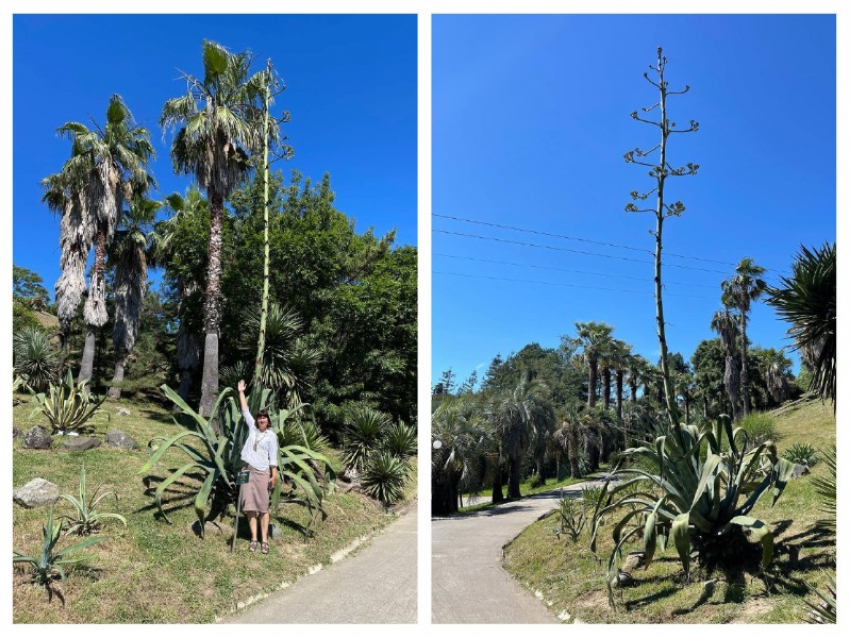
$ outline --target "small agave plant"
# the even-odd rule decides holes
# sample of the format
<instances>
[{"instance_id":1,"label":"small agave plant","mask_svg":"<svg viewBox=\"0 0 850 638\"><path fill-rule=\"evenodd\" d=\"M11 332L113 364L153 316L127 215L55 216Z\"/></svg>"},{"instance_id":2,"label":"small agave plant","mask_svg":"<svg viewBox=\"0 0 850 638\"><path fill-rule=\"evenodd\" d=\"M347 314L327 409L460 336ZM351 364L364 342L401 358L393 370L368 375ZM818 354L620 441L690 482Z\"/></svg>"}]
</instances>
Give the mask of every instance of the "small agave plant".
<instances>
[{"instance_id":1,"label":"small agave plant","mask_svg":"<svg viewBox=\"0 0 850 638\"><path fill-rule=\"evenodd\" d=\"M45 587L50 601L55 592L64 605L61 589L57 587L57 582L66 579L64 566L85 560L85 557L67 558L68 554L76 552L94 544L107 540L107 537L90 537L58 552L56 547L61 536L62 528L61 522L54 522L52 506L49 511L47 521L43 526L43 539L41 552L38 557L25 555L17 550L13 550L13 564L22 563L29 564L31 568L33 583Z\"/></svg>"},{"instance_id":2,"label":"small agave plant","mask_svg":"<svg viewBox=\"0 0 850 638\"><path fill-rule=\"evenodd\" d=\"M729 417L723 416L702 428L684 424L660 430L654 440L623 452L623 459L647 459L654 471L632 468L616 469L610 478L620 481L610 488L606 505L599 510L593 524L591 548L594 554L603 516L615 521L612 532L614 547L608 562L609 602L614 605L612 587L616 585L616 558L630 540L642 537L646 564L650 563L659 548L663 551L669 543L675 547L687 578L690 572L692 550L696 550L699 561L709 564L721 560L736 547L744 532L762 545L762 572L770 565L773 554L773 534L767 523L750 516L750 512L762 496L770 491L773 505L780 496L793 470L793 463L779 457L773 441L765 441L748 451L747 433L741 428L733 428Z\"/></svg>"},{"instance_id":3,"label":"small agave plant","mask_svg":"<svg viewBox=\"0 0 850 638\"><path fill-rule=\"evenodd\" d=\"M98 495L103 485L98 486L90 496L87 493L85 464L81 470L78 498L69 494L61 494L60 498L66 500L74 507L75 511L73 515L64 515L59 517L68 521L67 533L88 536L94 532L99 531L104 521L115 520L127 527L127 519L120 514L97 511L98 506L103 499L110 495L114 497L117 506L119 496L114 492L104 492Z\"/></svg>"}]
</instances>

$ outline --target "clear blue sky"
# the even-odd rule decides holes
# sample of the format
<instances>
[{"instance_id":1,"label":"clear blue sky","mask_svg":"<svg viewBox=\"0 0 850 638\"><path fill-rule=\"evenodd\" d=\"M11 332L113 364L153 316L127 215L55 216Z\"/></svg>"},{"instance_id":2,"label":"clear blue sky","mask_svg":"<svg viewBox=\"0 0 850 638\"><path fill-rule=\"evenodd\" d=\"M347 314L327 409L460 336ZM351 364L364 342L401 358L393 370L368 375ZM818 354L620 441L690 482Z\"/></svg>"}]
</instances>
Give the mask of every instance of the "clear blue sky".
<instances>
[{"instance_id":1,"label":"clear blue sky","mask_svg":"<svg viewBox=\"0 0 850 638\"><path fill-rule=\"evenodd\" d=\"M714 337L708 323L719 306L720 284L746 255L768 269L768 282L777 283L777 271L786 271L800 245L819 246L836 234L836 65L835 20L833 16L642 16L435 16L433 23L433 178L432 383L450 366L461 382L475 368L481 376L496 353L504 357L533 341L552 348L581 321L606 322L639 353L657 362L651 254L636 251L449 220L435 215L448 215L651 250L654 215L624 213L630 190L648 191L654 184L643 167L624 164L623 153L637 147L648 149L658 143L655 129L631 120L629 113L657 102L659 93L642 78L661 44L669 60L666 76L672 90L691 85L688 95L669 98L669 117L684 129L691 118L700 122L699 133L671 136L667 151L670 164L699 163L699 175L668 180L666 201L683 200L688 210L665 223L665 309L669 347L689 359L700 340ZM748 333L755 344L771 347L787 346L786 325L763 303L755 304ZM446 234L439 230L552 246L554 250ZM590 256L566 250L600 253L613 257ZM673 253L722 263L673 257Z\"/></svg>"},{"instance_id":2,"label":"clear blue sky","mask_svg":"<svg viewBox=\"0 0 850 638\"><path fill-rule=\"evenodd\" d=\"M399 244L417 244L417 16L228 16L172 15L114 16L80 15L67 16L15 15L13 23L14 212L13 229L14 263L40 273L50 293L59 274L59 221L41 202L40 179L59 170L69 154L69 142L54 135L57 127L69 121L104 123L107 103L113 92L122 95L137 121L150 129L158 156L152 165L160 196L176 191L184 192L191 178L174 175L169 153L171 133L164 139L158 121L164 101L186 92L178 70L202 76L201 40L215 40L233 51L252 50L259 71L269 56L288 87L276 104L277 111L289 110L293 120L283 128L295 152L292 160L278 163L288 180L292 168L317 181L329 171L338 209L357 219L358 232L373 226L379 235L395 227Z\"/></svg>"}]
</instances>

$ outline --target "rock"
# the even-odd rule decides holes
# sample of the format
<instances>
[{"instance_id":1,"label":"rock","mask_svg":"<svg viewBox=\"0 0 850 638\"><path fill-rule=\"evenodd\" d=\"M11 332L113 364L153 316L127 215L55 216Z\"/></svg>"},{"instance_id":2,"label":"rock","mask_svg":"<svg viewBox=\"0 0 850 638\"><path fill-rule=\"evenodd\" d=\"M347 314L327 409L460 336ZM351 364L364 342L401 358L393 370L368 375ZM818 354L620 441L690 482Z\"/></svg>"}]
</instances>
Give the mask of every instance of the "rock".
<instances>
[{"instance_id":1,"label":"rock","mask_svg":"<svg viewBox=\"0 0 850 638\"><path fill-rule=\"evenodd\" d=\"M43 505L50 505L56 502L59 497L59 487L41 478L35 478L20 488L13 491L13 501L27 508L31 508Z\"/></svg>"},{"instance_id":2,"label":"rock","mask_svg":"<svg viewBox=\"0 0 850 638\"><path fill-rule=\"evenodd\" d=\"M808 466L795 463L794 467L791 474L791 479L796 479L802 476L810 473L810 470Z\"/></svg>"},{"instance_id":3,"label":"rock","mask_svg":"<svg viewBox=\"0 0 850 638\"><path fill-rule=\"evenodd\" d=\"M100 446L102 442L98 439L93 437L74 437L76 438L68 439L62 442L63 447L70 451L84 451L96 448Z\"/></svg>"},{"instance_id":4,"label":"rock","mask_svg":"<svg viewBox=\"0 0 850 638\"><path fill-rule=\"evenodd\" d=\"M34 426L24 435L23 447L31 449L50 449L52 446L52 437L42 428L38 426Z\"/></svg>"},{"instance_id":5,"label":"rock","mask_svg":"<svg viewBox=\"0 0 850 638\"><path fill-rule=\"evenodd\" d=\"M110 430L106 435L105 439L106 445L123 449L136 450L140 447L136 441L130 435L118 430Z\"/></svg>"},{"instance_id":6,"label":"rock","mask_svg":"<svg viewBox=\"0 0 850 638\"><path fill-rule=\"evenodd\" d=\"M283 528L273 523L270 523L269 526L268 535L270 539L278 539L283 537Z\"/></svg>"},{"instance_id":7,"label":"rock","mask_svg":"<svg viewBox=\"0 0 850 638\"><path fill-rule=\"evenodd\" d=\"M621 571L630 574L637 569L644 566L645 562L645 552L633 552L628 554Z\"/></svg>"},{"instance_id":8,"label":"rock","mask_svg":"<svg viewBox=\"0 0 850 638\"><path fill-rule=\"evenodd\" d=\"M612 583L615 587L619 588L630 587L636 585L635 579L628 573L623 571L619 571Z\"/></svg>"},{"instance_id":9,"label":"rock","mask_svg":"<svg viewBox=\"0 0 850 638\"><path fill-rule=\"evenodd\" d=\"M347 468L344 472L340 478L343 481L347 483L357 482L359 480L360 476L359 472L353 468Z\"/></svg>"},{"instance_id":10,"label":"rock","mask_svg":"<svg viewBox=\"0 0 850 638\"><path fill-rule=\"evenodd\" d=\"M21 436L21 432L15 427L13 425L13 439L16 439L20 437Z\"/></svg>"},{"instance_id":11,"label":"rock","mask_svg":"<svg viewBox=\"0 0 850 638\"><path fill-rule=\"evenodd\" d=\"M120 407L116 409L117 413L122 416L131 416L131 412L128 408Z\"/></svg>"}]
</instances>

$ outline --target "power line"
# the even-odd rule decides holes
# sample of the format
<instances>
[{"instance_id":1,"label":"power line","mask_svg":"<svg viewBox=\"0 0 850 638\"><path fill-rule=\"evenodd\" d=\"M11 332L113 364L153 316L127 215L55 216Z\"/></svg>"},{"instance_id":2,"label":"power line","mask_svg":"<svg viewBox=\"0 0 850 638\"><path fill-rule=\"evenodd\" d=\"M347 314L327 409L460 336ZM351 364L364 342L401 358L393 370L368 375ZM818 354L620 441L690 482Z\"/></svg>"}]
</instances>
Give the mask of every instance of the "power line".
<instances>
[{"instance_id":1,"label":"power line","mask_svg":"<svg viewBox=\"0 0 850 638\"><path fill-rule=\"evenodd\" d=\"M654 251L649 249L580 237L531 229L462 217L432 213L433 217L447 219L519 232L539 235L581 242L644 253L654 255ZM684 255L665 251L666 256L722 265L735 268L736 264L728 262L690 255ZM788 272L775 269L768 269L777 272ZM728 274L725 270L722 274ZM665 264L671 266L673 264Z\"/></svg>"},{"instance_id":2,"label":"power line","mask_svg":"<svg viewBox=\"0 0 850 638\"><path fill-rule=\"evenodd\" d=\"M610 272L595 272L573 269L562 268L504 261L439 253L433 253L433 256L445 257L480 262L523 267L527 267L548 270L602 276L620 279L627 279L644 282L651 281L646 278L615 274ZM676 285L717 289L720 285L715 285L667 281L665 285Z\"/></svg>"},{"instance_id":3,"label":"power line","mask_svg":"<svg viewBox=\"0 0 850 638\"><path fill-rule=\"evenodd\" d=\"M493 241L556 251L615 259L637 263L648 264L654 265L653 262L622 256L599 253L545 245L500 238L490 237L437 229L432 229L432 233L437 233ZM675 264L667 264L663 264L667 267L706 272L717 274L728 275L728 271L723 271L692 266L687 266Z\"/></svg>"},{"instance_id":4,"label":"power line","mask_svg":"<svg viewBox=\"0 0 850 638\"><path fill-rule=\"evenodd\" d=\"M433 270L431 274L438 274L456 276L471 278L476 278L510 282L575 288L595 290L610 292L616 292L646 295L646 291L620 289L555 282L548 282L497 277L492 276L450 272ZM698 296L692 295L684 295L672 293L668 293L667 296L684 297L714 301L715 299L711 297Z\"/></svg>"}]
</instances>

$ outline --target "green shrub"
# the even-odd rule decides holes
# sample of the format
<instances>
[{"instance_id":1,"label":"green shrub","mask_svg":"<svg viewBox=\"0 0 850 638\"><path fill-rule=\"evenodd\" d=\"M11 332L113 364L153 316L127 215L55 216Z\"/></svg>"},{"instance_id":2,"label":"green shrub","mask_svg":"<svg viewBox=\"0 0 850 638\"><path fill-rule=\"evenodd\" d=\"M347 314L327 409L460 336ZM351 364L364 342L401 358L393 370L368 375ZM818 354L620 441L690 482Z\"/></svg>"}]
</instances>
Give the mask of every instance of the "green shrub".
<instances>
[{"instance_id":1,"label":"green shrub","mask_svg":"<svg viewBox=\"0 0 850 638\"><path fill-rule=\"evenodd\" d=\"M613 515L618 520L613 527L614 548L609 559L609 603L614 604L612 588L617 574L615 561L626 543L637 536L642 537L647 564L652 561L658 546L664 550L669 542L676 548L687 579L690 571L692 549L696 551L699 562L708 566L741 559L734 554L746 545L745 532L749 532L749 538L762 544L762 570L770 564L773 553L773 533L766 523L748 515L762 495L771 490L773 504L780 497L793 469L793 464L778 457L774 443L762 442L749 452L743 448L747 437L742 428L733 428L729 419L724 416L715 421L711 427L698 428L692 425L656 426L657 435L641 447L625 450L624 458L644 457L651 460L655 468L653 472L630 468L614 471L612 479L626 479L611 488L604 506L594 518L590 551L595 551L602 516ZM641 485L642 491L633 492L633 485ZM705 456L700 452L704 445L708 448Z\"/></svg>"},{"instance_id":2,"label":"green shrub","mask_svg":"<svg viewBox=\"0 0 850 638\"><path fill-rule=\"evenodd\" d=\"M15 332L13 338L13 350L14 374L22 376L26 378L30 387L37 391L44 391L56 377L59 359L58 352L48 336L39 326L26 326Z\"/></svg>"},{"instance_id":3,"label":"green shrub","mask_svg":"<svg viewBox=\"0 0 850 638\"><path fill-rule=\"evenodd\" d=\"M346 428L343 439L343 459L346 467L355 469L362 472L366 465L369 458L373 452L382 448L386 433L390 426L390 420L388 416L364 404L354 404L346 413Z\"/></svg>"},{"instance_id":4,"label":"green shrub","mask_svg":"<svg viewBox=\"0 0 850 638\"><path fill-rule=\"evenodd\" d=\"M386 506L399 501L403 495L404 485L410 470L409 466L401 459L385 451L377 451L370 456L363 471L362 484L363 491L371 497L381 501Z\"/></svg>"},{"instance_id":5,"label":"green shrub","mask_svg":"<svg viewBox=\"0 0 850 638\"><path fill-rule=\"evenodd\" d=\"M117 506L118 500L117 492L105 492L98 496L102 485L95 489L90 498L87 498L86 474L84 463L81 469L79 489L79 499L66 493L59 497L74 505L75 511L72 516L64 515L59 518L68 519L67 534L75 533L82 536L88 536L92 533L100 530L102 523L107 520L115 520L123 524L126 530L127 524L126 518L116 513L110 513L100 512L96 509L102 499L110 495L114 496Z\"/></svg>"},{"instance_id":6,"label":"green shrub","mask_svg":"<svg viewBox=\"0 0 850 638\"><path fill-rule=\"evenodd\" d=\"M89 420L100 412L100 408L106 397L97 397L90 392L86 382L75 383L70 369L61 383L57 385L49 384L48 393L36 393L32 399L34 407L31 417L40 413L47 419L53 433L66 433L73 432L82 433L94 430ZM103 413L108 419L110 414Z\"/></svg>"},{"instance_id":7,"label":"green shrub","mask_svg":"<svg viewBox=\"0 0 850 638\"><path fill-rule=\"evenodd\" d=\"M55 592L64 603L61 591L55 588L55 581L64 580L66 576L64 569L66 565L84 560L85 556L73 559L66 558L67 555L99 542L108 540L104 537L90 537L60 551L56 551L56 547L60 538L62 526L60 522L54 523L52 506L48 513L47 523L43 527L43 537L41 553L38 558L22 554L16 550L13 551L13 563L27 563L31 568L33 583L45 587L48 593L48 598L52 600L52 596Z\"/></svg>"},{"instance_id":8,"label":"green shrub","mask_svg":"<svg viewBox=\"0 0 850 638\"><path fill-rule=\"evenodd\" d=\"M739 421L736 425L745 432L748 438L746 448L752 449L765 442L770 441L776 441L778 437L773 419L767 413L761 412L753 412L748 415Z\"/></svg>"},{"instance_id":9,"label":"green shrub","mask_svg":"<svg viewBox=\"0 0 850 638\"><path fill-rule=\"evenodd\" d=\"M398 457L404 459L414 456L417 452L417 433L415 428L407 425L401 421L387 428L383 445L385 450Z\"/></svg>"},{"instance_id":10,"label":"green shrub","mask_svg":"<svg viewBox=\"0 0 850 638\"><path fill-rule=\"evenodd\" d=\"M13 303L13 333L17 333L22 329L26 327L40 328L41 324L33 311L19 303Z\"/></svg>"},{"instance_id":11,"label":"green shrub","mask_svg":"<svg viewBox=\"0 0 850 638\"><path fill-rule=\"evenodd\" d=\"M818 452L816 448L810 444L806 443L795 443L788 449L783 452L782 457L793 463L804 465L808 467L812 467L818 462L819 458Z\"/></svg>"}]
</instances>

